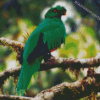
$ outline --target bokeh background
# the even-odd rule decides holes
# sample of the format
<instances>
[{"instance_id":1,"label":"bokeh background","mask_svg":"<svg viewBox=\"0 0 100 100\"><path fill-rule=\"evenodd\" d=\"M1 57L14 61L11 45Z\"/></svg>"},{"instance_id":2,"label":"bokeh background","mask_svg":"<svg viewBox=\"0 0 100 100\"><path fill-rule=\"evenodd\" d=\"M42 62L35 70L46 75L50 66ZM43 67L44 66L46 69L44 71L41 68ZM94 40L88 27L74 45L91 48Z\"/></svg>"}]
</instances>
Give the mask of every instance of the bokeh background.
<instances>
[{"instance_id":1,"label":"bokeh background","mask_svg":"<svg viewBox=\"0 0 100 100\"><path fill-rule=\"evenodd\" d=\"M79 59L83 58L87 58L96 56L97 53L100 52L100 24L100 1L98 0L64 0L66 1L60 0L0 0L0 37L9 38L7 39L15 40L20 42L25 43L27 38L28 38L28 34L32 34L31 33L39 24L44 18L45 13L53 6L53 7L58 5L63 6L67 9L67 15L62 17L62 21L64 22L66 28L66 32L67 36L66 37L65 46L62 45L58 50L53 52L52 55L57 56L55 57L75 58L79 58ZM33 77L32 78L29 88L24 95L29 96L34 96L39 92L43 90L64 82L72 82L76 81L76 77L74 73L67 70L65 72L60 69L56 68L55 68L48 71L40 71L37 80L36 79L35 81ZM6 69L11 69L15 67L21 67L21 66L17 60L16 62L16 53L9 47L0 45L0 72L4 71ZM13 77L8 77L10 78L6 80L2 90L3 94L6 94L15 95L15 93L17 82ZM83 78L86 74L87 69L84 69L84 72L82 69L78 78ZM98 73L100 72L100 68L98 67L99 68L95 69ZM88 10L84 9L87 8Z\"/></svg>"}]
</instances>

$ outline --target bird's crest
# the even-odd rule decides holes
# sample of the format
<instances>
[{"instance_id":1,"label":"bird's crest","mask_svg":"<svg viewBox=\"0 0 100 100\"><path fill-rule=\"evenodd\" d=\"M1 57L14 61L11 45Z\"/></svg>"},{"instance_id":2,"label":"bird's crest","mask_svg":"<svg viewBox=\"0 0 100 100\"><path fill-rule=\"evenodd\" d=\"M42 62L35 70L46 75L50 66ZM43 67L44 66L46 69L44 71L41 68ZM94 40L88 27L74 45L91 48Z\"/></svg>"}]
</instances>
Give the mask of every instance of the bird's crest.
<instances>
[{"instance_id":1,"label":"bird's crest","mask_svg":"<svg viewBox=\"0 0 100 100\"><path fill-rule=\"evenodd\" d=\"M26 41L29 37L30 36L28 32L26 30L27 36L21 35L23 36Z\"/></svg>"}]
</instances>

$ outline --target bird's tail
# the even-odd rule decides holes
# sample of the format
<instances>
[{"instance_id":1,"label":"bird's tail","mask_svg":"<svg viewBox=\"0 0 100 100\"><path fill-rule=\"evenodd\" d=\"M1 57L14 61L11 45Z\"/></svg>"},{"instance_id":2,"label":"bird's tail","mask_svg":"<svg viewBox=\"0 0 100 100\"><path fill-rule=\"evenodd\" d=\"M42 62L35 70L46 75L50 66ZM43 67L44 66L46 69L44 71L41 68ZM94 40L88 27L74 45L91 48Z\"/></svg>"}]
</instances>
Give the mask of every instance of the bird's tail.
<instances>
[{"instance_id":1,"label":"bird's tail","mask_svg":"<svg viewBox=\"0 0 100 100\"><path fill-rule=\"evenodd\" d=\"M22 68L20 73L19 80L17 86L16 94L17 92L17 94L22 96L22 94L23 96L25 91L28 86L31 79L32 75L36 78L36 72L37 74L39 67L40 69L40 64L42 59L43 58L39 57L37 58L36 58L34 62L30 65L29 66L28 62L24 62L22 65Z\"/></svg>"}]
</instances>

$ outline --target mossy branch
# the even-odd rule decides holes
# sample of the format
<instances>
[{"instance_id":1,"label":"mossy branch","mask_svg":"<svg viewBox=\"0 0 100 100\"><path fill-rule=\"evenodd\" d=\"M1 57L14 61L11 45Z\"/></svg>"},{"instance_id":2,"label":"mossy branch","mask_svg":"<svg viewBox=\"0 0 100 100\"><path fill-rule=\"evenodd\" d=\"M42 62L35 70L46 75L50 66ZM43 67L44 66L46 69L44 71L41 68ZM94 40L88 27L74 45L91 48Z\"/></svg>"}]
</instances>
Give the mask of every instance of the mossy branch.
<instances>
[{"instance_id":1,"label":"mossy branch","mask_svg":"<svg viewBox=\"0 0 100 100\"><path fill-rule=\"evenodd\" d=\"M76 100L87 96L91 96L88 98L95 97L92 95L98 94L96 93L100 91L100 78L99 80L100 74L93 74L93 75L85 77L82 79L78 80L75 82L71 83L65 82L57 85L53 87L46 90L44 90L37 94L34 98L24 97L13 96L9 95L11 96L7 95L0 95L0 100L2 99L5 100L5 99L9 100L7 99L12 100L16 99L19 100ZM95 100L94 98L93 100Z\"/></svg>"}]
</instances>

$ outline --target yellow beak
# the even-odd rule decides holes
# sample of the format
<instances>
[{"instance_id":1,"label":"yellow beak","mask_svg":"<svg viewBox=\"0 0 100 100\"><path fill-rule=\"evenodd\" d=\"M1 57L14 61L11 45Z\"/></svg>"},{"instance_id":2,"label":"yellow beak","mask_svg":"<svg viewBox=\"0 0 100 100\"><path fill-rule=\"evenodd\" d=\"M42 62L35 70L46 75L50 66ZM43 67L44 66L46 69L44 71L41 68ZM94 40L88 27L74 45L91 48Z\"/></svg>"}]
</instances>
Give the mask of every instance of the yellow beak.
<instances>
[{"instance_id":1,"label":"yellow beak","mask_svg":"<svg viewBox=\"0 0 100 100\"><path fill-rule=\"evenodd\" d=\"M66 13L63 14L66 15Z\"/></svg>"}]
</instances>

